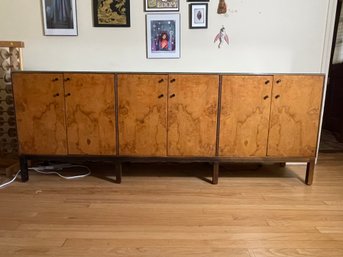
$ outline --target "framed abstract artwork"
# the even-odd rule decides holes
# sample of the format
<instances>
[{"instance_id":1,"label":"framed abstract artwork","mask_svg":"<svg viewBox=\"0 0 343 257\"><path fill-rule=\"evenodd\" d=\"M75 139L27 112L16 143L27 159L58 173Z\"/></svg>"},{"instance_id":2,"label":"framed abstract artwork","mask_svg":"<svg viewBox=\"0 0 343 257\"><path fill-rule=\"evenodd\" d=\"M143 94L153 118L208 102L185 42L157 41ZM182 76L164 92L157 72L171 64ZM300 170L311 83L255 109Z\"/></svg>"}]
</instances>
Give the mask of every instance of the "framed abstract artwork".
<instances>
[{"instance_id":1,"label":"framed abstract artwork","mask_svg":"<svg viewBox=\"0 0 343 257\"><path fill-rule=\"evenodd\" d=\"M206 3L200 3L196 4L190 4L189 7L189 28L192 29L196 29L207 28L208 26L208 4Z\"/></svg>"},{"instance_id":2,"label":"framed abstract artwork","mask_svg":"<svg viewBox=\"0 0 343 257\"><path fill-rule=\"evenodd\" d=\"M165 11L169 12L170 11L178 11L179 9L179 0L144 0L145 2L144 7L145 5L145 10L146 12Z\"/></svg>"},{"instance_id":3,"label":"framed abstract artwork","mask_svg":"<svg viewBox=\"0 0 343 257\"><path fill-rule=\"evenodd\" d=\"M130 0L93 0L93 11L94 27L130 27Z\"/></svg>"},{"instance_id":4,"label":"framed abstract artwork","mask_svg":"<svg viewBox=\"0 0 343 257\"><path fill-rule=\"evenodd\" d=\"M77 29L76 4L76 0L42 0L43 22L44 31L44 35L48 36L52 35L61 36L75 36L78 34Z\"/></svg>"},{"instance_id":5,"label":"framed abstract artwork","mask_svg":"<svg viewBox=\"0 0 343 257\"><path fill-rule=\"evenodd\" d=\"M180 58L180 14L147 14L146 17L147 44L147 58Z\"/></svg>"}]
</instances>

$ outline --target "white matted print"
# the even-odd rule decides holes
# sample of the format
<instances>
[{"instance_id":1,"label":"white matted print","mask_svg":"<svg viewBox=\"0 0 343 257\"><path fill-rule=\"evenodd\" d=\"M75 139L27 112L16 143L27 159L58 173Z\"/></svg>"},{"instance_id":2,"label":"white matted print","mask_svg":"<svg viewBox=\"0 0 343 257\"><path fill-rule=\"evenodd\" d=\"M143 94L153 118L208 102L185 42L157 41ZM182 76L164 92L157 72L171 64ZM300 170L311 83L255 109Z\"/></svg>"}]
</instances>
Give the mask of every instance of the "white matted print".
<instances>
[{"instance_id":1,"label":"white matted print","mask_svg":"<svg viewBox=\"0 0 343 257\"><path fill-rule=\"evenodd\" d=\"M147 43L147 58L180 58L180 14L147 14L146 17Z\"/></svg>"},{"instance_id":2,"label":"white matted print","mask_svg":"<svg viewBox=\"0 0 343 257\"><path fill-rule=\"evenodd\" d=\"M198 28L207 28L208 26L208 5L207 3L199 4L201 3L197 4L190 4L189 7L189 28L193 29Z\"/></svg>"},{"instance_id":3,"label":"white matted print","mask_svg":"<svg viewBox=\"0 0 343 257\"><path fill-rule=\"evenodd\" d=\"M73 36L77 35L77 28L76 5L76 0L42 0L43 21L44 31L44 35L56 35Z\"/></svg>"}]
</instances>

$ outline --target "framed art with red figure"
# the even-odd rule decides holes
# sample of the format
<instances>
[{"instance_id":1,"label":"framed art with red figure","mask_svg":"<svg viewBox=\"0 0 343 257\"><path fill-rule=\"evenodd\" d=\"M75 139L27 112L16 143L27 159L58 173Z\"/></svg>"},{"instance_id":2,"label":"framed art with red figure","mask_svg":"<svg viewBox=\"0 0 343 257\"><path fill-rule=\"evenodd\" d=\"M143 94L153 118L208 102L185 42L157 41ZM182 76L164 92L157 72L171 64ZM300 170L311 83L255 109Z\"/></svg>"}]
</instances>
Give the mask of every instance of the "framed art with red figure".
<instances>
[{"instance_id":1,"label":"framed art with red figure","mask_svg":"<svg viewBox=\"0 0 343 257\"><path fill-rule=\"evenodd\" d=\"M147 58L161 58L159 59L167 58L165 59L174 58L180 58L180 14L148 14L146 17L147 43Z\"/></svg>"}]
</instances>

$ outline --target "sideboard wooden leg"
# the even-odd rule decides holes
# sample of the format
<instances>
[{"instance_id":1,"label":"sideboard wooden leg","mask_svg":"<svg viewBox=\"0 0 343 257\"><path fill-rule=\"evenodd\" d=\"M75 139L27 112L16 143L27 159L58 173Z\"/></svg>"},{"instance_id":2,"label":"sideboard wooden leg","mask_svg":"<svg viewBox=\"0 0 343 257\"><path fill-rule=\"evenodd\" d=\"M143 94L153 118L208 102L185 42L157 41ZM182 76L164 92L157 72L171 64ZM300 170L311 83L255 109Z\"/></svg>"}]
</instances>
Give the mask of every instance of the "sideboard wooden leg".
<instances>
[{"instance_id":1,"label":"sideboard wooden leg","mask_svg":"<svg viewBox=\"0 0 343 257\"><path fill-rule=\"evenodd\" d=\"M309 163L308 161L307 164L306 170L305 183L308 185L312 185L314 172L315 164L315 159L310 159Z\"/></svg>"},{"instance_id":2,"label":"sideboard wooden leg","mask_svg":"<svg viewBox=\"0 0 343 257\"><path fill-rule=\"evenodd\" d=\"M122 180L122 166L121 162L117 162L116 165L115 170L116 168L116 183L120 184Z\"/></svg>"},{"instance_id":3,"label":"sideboard wooden leg","mask_svg":"<svg viewBox=\"0 0 343 257\"><path fill-rule=\"evenodd\" d=\"M27 182L29 179L28 166L28 162L26 157L24 156L20 156L20 169L21 181L23 182Z\"/></svg>"},{"instance_id":4,"label":"sideboard wooden leg","mask_svg":"<svg viewBox=\"0 0 343 257\"><path fill-rule=\"evenodd\" d=\"M212 184L218 184L219 168L219 163L217 162L216 161L213 165L213 169L212 180Z\"/></svg>"}]
</instances>

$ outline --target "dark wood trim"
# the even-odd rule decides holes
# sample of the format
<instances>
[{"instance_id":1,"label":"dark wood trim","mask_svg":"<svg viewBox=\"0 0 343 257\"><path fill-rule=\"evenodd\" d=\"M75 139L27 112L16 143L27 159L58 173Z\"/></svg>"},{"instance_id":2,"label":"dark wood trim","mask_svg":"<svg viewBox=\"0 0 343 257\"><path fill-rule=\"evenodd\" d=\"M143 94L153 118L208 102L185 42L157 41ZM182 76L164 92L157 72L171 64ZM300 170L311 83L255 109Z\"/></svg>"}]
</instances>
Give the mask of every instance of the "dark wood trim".
<instances>
[{"instance_id":1,"label":"dark wood trim","mask_svg":"<svg viewBox=\"0 0 343 257\"><path fill-rule=\"evenodd\" d=\"M88 72L82 71L39 71L33 70L35 71L24 70L26 71L14 71L11 73L59 73L61 74L66 73L64 74L70 73L77 74L81 73L104 74L139 74L143 75L145 74L166 75L170 74L172 75L181 74L190 75L194 74L201 75L232 75L253 76L271 76L284 75L297 76L295 75L310 76L317 75L321 76L325 76L325 73L319 73L321 72L315 73L253 73L249 72L233 73L225 72L221 73L215 72L164 72L141 72L123 71L117 72L119 71L96 71L92 72L86 71Z\"/></svg>"},{"instance_id":2,"label":"dark wood trim","mask_svg":"<svg viewBox=\"0 0 343 257\"><path fill-rule=\"evenodd\" d=\"M118 75L116 74L114 74L114 85L115 103L114 102L115 110L115 126L116 132L115 130L116 142L116 155L119 156L120 147L119 146L119 103L118 86Z\"/></svg>"},{"instance_id":3,"label":"dark wood trim","mask_svg":"<svg viewBox=\"0 0 343 257\"><path fill-rule=\"evenodd\" d=\"M217 122L216 139L216 150L215 155L218 156L219 156L220 132L220 126L221 110L221 106L222 88L222 77L220 74L219 78L218 93L218 98L217 115Z\"/></svg>"},{"instance_id":4,"label":"dark wood trim","mask_svg":"<svg viewBox=\"0 0 343 257\"><path fill-rule=\"evenodd\" d=\"M116 183L120 184L122 180L122 166L121 162L116 162L115 168L116 170Z\"/></svg>"},{"instance_id":5,"label":"dark wood trim","mask_svg":"<svg viewBox=\"0 0 343 257\"><path fill-rule=\"evenodd\" d=\"M308 185L312 185L313 181L314 172L315 164L315 159L313 158L307 163L305 179L305 183Z\"/></svg>"},{"instance_id":6,"label":"dark wood trim","mask_svg":"<svg viewBox=\"0 0 343 257\"><path fill-rule=\"evenodd\" d=\"M20 155L20 162L22 182L26 182L29 178L27 161L32 160L37 160L44 161L44 160L68 162L77 161L110 161L115 163L116 169L116 182L121 184L122 176L122 163L149 163L154 162L173 163L213 163L212 180L212 184L218 184L219 168L220 163L273 163L296 162L307 162L307 166L305 182L306 184L311 185L312 184L315 161L314 157L272 157L248 157L244 158L230 157L155 157L143 156L139 157L125 156L95 156L73 155Z\"/></svg>"},{"instance_id":7,"label":"dark wood trim","mask_svg":"<svg viewBox=\"0 0 343 257\"><path fill-rule=\"evenodd\" d=\"M219 163L217 162L216 161L213 165L213 169L212 180L212 184L216 185L217 183L218 185L219 169Z\"/></svg>"},{"instance_id":8,"label":"dark wood trim","mask_svg":"<svg viewBox=\"0 0 343 257\"><path fill-rule=\"evenodd\" d=\"M20 173L22 182L27 182L29 180L28 167L28 161L26 157L24 156L20 156Z\"/></svg>"},{"instance_id":9,"label":"dark wood trim","mask_svg":"<svg viewBox=\"0 0 343 257\"><path fill-rule=\"evenodd\" d=\"M200 156L196 157L172 157L163 156L159 157L143 156L119 156L99 155L101 156L93 155L21 155L30 160L38 160L42 159L47 160L66 161L64 160L79 161L85 161L89 160L100 161L110 161L133 162L141 162L145 163L154 162L215 162L227 163L225 162L236 163L246 162L251 163L268 163L291 162L308 162L316 157L312 156L313 157L204 157Z\"/></svg>"},{"instance_id":10,"label":"dark wood trim","mask_svg":"<svg viewBox=\"0 0 343 257\"><path fill-rule=\"evenodd\" d=\"M166 150L165 152L167 157L169 154L169 105L170 87L170 77L168 73L167 76L167 90L166 107Z\"/></svg>"},{"instance_id":11,"label":"dark wood trim","mask_svg":"<svg viewBox=\"0 0 343 257\"><path fill-rule=\"evenodd\" d=\"M322 130L321 129L323 126L324 121L325 101L324 94L325 82L325 78L323 78L323 82L321 96L322 96L321 101L319 115L318 119L317 136L316 144L315 155L316 156L319 151L319 147L320 143L319 139L321 135Z\"/></svg>"},{"instance_id":12,"label":"dark wood trim","mask_svg":"<svg viewBox=\"0 0 343 257\"><path fill-rule=\"evenodd\" d=\"M268 132L266 146L266 156L268 156L269 146L269 139L271 123L272 109L274 97L273 99L274 86L274 82L275 78L273 75L271 86L272 87L270 93L271 91L270 100L271 98L270 102L269 113L268 121L269 119L268 124Z\"/></svg>"},{"instance_id":13,"label":"dark wood trim","mask_svg":"<svg viewBox=\"0 0 343 257\"><path fill-rule=\"evenodd\" d=\"M66 97L63 97L64 119L66 140L66 144L65 146L67 154L69 154L69 145L68 128L67 110L67 104ZM65 73L61 73L62 77L63 96L66 96L66 92Z\"/></svg>"},{"instance_id":14,"label":"dark wood trim","mask_svg":"<svg viewBox=\"0 0 343 257\"><path fill-rule=\"evenodd\" d=\"M286 162L281 162L279 163L280 167L286 167Z\"/></svg>"}]
</instances>

